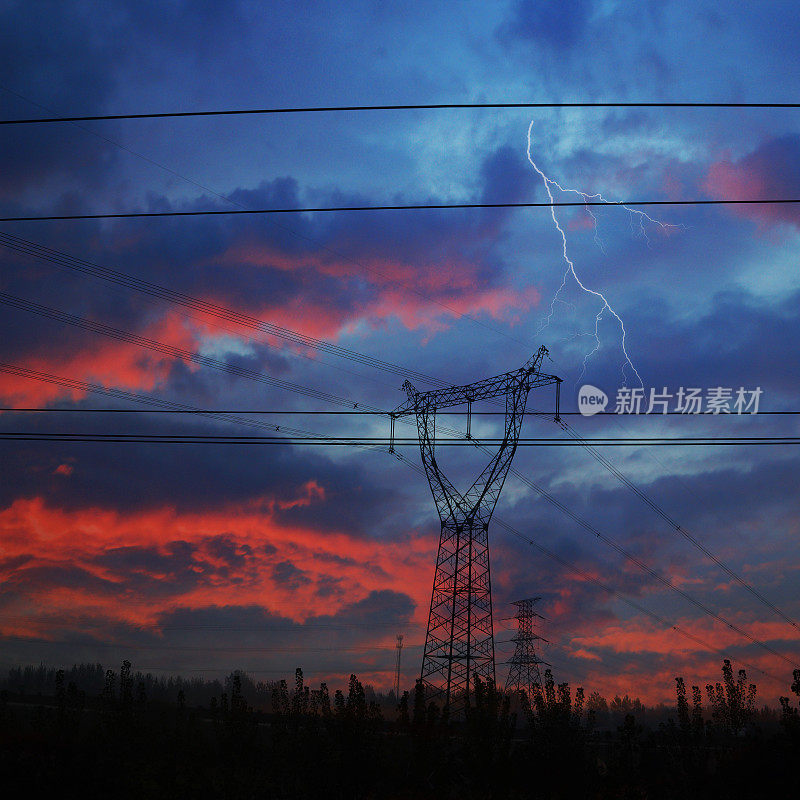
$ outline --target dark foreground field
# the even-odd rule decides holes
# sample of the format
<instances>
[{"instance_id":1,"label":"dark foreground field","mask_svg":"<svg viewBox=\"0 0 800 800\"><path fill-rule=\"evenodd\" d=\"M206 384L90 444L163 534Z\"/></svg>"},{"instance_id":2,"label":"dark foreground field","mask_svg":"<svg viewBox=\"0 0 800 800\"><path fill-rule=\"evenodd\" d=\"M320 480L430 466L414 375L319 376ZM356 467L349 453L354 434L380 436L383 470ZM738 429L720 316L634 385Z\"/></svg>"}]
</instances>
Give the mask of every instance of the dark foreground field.
<instances>
[{"instance_id":1,"label":"dark foreground field","mask_svg":"<svg viewBox=\"0 0 800 800\"><path fill-rule=\"evenodd\" d=\"M269 693L269 710L253 710L244 696L241 676L235 673L203 707L186 701L198 684L154 682L150 676L133 675L126 661L119 673L98 671L104 682L99 692L90 693L68 678L84 673L37 670L50 690L34 696L21 671L12 671L0 702L0 773L5 788L29 797L80 796L86 798L518 798L771 798L796 796L800 782L800 721L795 703L783 697L781 712L755 711L755 688L735 678L726 661L721 682L688 692L681 679L677 681L677 704L664 722L647 724L646 710L636 704L618 719L564 684L555 686L549 674L530 704L525 696L508 697L484 684L477 684L473 706L466 720L448 721L417 691L389 709L372 700L354 676L345 693L305 687L299 670L293 688L283 682L258 688ZM800 697L800 670L795 675L790 691ZM177 692L171 701L163 697L166 690Z\"/></svg>"}]
</instances>

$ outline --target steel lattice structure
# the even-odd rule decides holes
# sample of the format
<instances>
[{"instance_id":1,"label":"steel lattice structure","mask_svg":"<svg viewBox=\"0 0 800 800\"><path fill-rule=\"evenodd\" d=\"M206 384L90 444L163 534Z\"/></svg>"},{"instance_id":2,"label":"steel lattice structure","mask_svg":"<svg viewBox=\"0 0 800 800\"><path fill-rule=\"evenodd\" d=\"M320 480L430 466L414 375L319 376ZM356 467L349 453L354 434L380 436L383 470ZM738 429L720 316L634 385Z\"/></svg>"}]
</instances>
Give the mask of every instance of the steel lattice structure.
<instances>
[{"instance_id":1,"label":"steel lattice structure","mask_svg":"<svg viewBox=\"0 0 800 800\"><path fill-rule=\"evenodd\" d=\"M517 447L528 394L531 389L556 384L556 415L558 419L558 394L561 378L540 372L540 366L548 350L543 346L521 369L467 385L419 393L408 380L403 384L408 400L393 412L393 418L412 414L416 416L421 458L441 522L441 529L421 674L428 698L435 701L452 715L469 706L473 675L495 682L495 655L493 631L488 532L489 523ZM456 489L438 467L435 451L435 423L437 410L466 404L470 414L473 402L505 397L505 434L497 452L464 495Z\"/></svg>"},{"instance_id":2,"label":"steel lattice structure","mask_svg":"<svg viewBox=\"0 0 800 800\"><path fill-rule=\"evenodd\" d=\"M516 618L518 625L518 633L512 639L516 644L514 655L507 663L510 667L506 685L506 692L520 692L524 691L529 699L533 699L535 686L542 687L541 674L539 668L540 663L550 666L536 655L536 643L540 641L547 642L544 638L534 633L534 618L544 619L534 609L534 605L541 597L533 597L512 602L517 608Z\"/></svg>"},{"instance_id":3,"label":"steel lattice structure","mask_svg":"<svg viewBox=\"0 0 800 800\"><path fill-rule=\"evenodd\" d=\"M396 702L399 702L400 698L400 678L401 656L404 636L401 634L396 635L396 657L395 680L394 689Z\"/></svg>"}]
</instances>

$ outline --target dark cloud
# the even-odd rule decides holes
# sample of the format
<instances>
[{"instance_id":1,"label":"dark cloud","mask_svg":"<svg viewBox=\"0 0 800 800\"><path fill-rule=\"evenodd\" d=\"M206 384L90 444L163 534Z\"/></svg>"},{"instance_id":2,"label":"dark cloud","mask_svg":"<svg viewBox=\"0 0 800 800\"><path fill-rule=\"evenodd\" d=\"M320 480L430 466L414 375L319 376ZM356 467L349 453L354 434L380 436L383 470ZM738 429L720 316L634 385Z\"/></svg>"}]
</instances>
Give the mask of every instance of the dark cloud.
<instances>
[{"instance_id":1,"label":"dark cloud","mask_svg":"<svg viewBox=\"0 0 800 800\"><path fill-rule=\"evenodd\" d=\"M799 293L794 293L776 302L758 298L743 290L731 290L714 294L709 312L694 318L673 321L658 316L658 306L650 305L651 314L644 303L629 315L634 325L644 324L651 332L643 361L645 374L653 376L652 383L676 386L742 386L753 388L760 386L765 389L762 408L775 407L775 398L791 392L796 380L794 366L800 357L797 334L800 330ZM765 358L765 345L768 341L769 356Z\"/></svg>"},{"instance_id":2,"label":"dark cloud","mask_svg":"<svg viewBox=\"0 0 800 800\"><path fill-rule=\"evenodd\" d=\"M332 598L339 599L345 596L346 590L342 585L342 579L329 576L318 581L316 592L317 597L322 598Z\"/></svg>"},{"instance_id":3,"label":"dark cloud","mask_svg":"<svg viewBox=\"0 0 800 800\"><path fill-rule=\"evenodd\" d=\"M64 444L37 444L27 448L13 447L7 442L2 445L9 476L0 489L0 506L6 507L21 497L41 497L47 504L67 510L86 508L105 508L130 512L167 506L183 512L230 508L234 504L267 498L277 521L287 525L312 525L368 533L373 529L365 523L373 517L370 510L392 502L392 496L381 475L371 479L365 467L353 462L344 469L321 454L302 454L290 447L231 446L221 459L207 446L127 444L82 444L79 450ZM305 496L303 486L313 478L326 494L303 505L290 505L296 498ZM56 466L71 458L74 470L69 477L51 474ZM176 423L164 423L162 430L176 432ZM181 426L185 434L199 429L195 426ZM104 427L119 430L119 423L113 422ZM162 427L157 424L148 426L151 432ZM22 425L35 425L35 421L25 420Z\"/></svg>"},{"instance_id":4,"label":"dark cloud","mask_svg":"<svg viewBox=\"0 0 800 800\"><path fill-rule=\"evenodd\" d=\"M516 0L510 17L500 28L498 34L503 40L514 39L532 41L542 46L558 51L566 50L576 46L582 39L588 26L593 7L593 0L564 0L564 2L541 2L537 0Z\"/></svg>"},{"instance_id":5,"label":"dark cloud","mask_svg":"<svg viewBox=\"0 0 800 800\"><path fill-rule=\"evenodd\" d=\"M304 572L289 561L284 561L275 565L272 571L272 577L278 585L290 590L295 590L302 585L307 584L311 582Z\"/></svg>"},{"instance_id":6,"label":"dark cloud","mask_svg":"<svg viewBox=\"0 0 800 800\"><path fill-rule=\"evenodd\" d=\"M118 593L136 597L167 598L182 594L202 585L214 585L215 581L229 578L230 569L224 565L210 564L202 558L198 546L182 541L166 542L162 547L130 546L111 548L91 560L93 564L112 570L115 574Z\"/></svg>"},{"instance_id":7,"label":"dark cloud","mask_svg":"<svg viewBox=\"0 0 800 800\"><path fill-rule=\"evenodd\" d=\"M387 661L384 644L378 644L394 624L406 631L415 605L406 595L385 591L373 593L362 601L344 606L335 614L311 617L301 623L252 605L221 605L171 611L161 614L157 628L94 618L72 618L67 626L64 619L53 618L48 621L49 637L55 637L57 647L47 646L48 641L35 636L22 640L16 637L3 637L3 665L28 658L35 652L50 663L93 661L117 664L124 658L132 660L134 670L153 664L180 672L184 664L202 661L207 671L217 669L222 674L236 668L244 668L253 672L257 678L276 680L281 677L291 678L296 666L303 666L324 680L345 670L370 673ZM416 670L416 651L412 650L415 662L408 668L409 675ZM76 634L75 624L88 628L86 632ZM415 633L407 644L416 645ZM387 676L392 673L392 667L386 667Z\"/></svg>"},{"instance_id":8,"label":"dark cloud","mask_svg":"<svg viewBox=\"0 0 800 800\"><path fill-rule=\"evenodd\" d=\"M437 304L465 303L468 310L483 310L482 294L506 287L503 262L494 251L498 234L508 211L466 212L440 217L420 214L397 217L366 215L321 215L312 221L293 220L290 231L268 219L165 220L150 228L144 237L139 223L121 224L113 237L101 236L96 227L90 260L167 287L248 313L291 323L284 309L303 314L323 335L335 336L342 326L372 317L380 307L379 323L392 314L415 316L416 308L446 318L456 314ZM4 250L4 290L127 330L154 335L164 314L192 314L142 294ZM11 311L5 343L6 357L21 359L39 353L44 346L61 360L98 339L96 335L49 322L25 324L29 312ZM501 147L483 160L478 201L493 202L502 198L522 199L531 184L520 158L508 147ZM303 205L296 180L278 177L251 190L237 189L230 197L246 209ZM80 257L86 255L86 232L73 229L42 237L41 229L33 238ZM188 203L174 203L163 196L151 197L151 210L224 208L216 198L199 197ZM317 192L313 200L322 204L369 204L369 199L339 192ZM262 350L261 358L273 371L286 372L284 360L271 358ZM403 288L420 286L420 297ZM196 323L189 319L182 323L187 329ZM442 278L442 269L450 273L449 281ZM392 299L382 306L382 298L388 294ZM314 311L318 311L319 323L314 325Z\"/></svg>"},{"instance_id":9,"label":"dark cloud","mask_svg":"<svg viewBox=\"0 0 800 800\"><path fill-rule=\"evenodd\" d=\"M114 67L119 57L119 31L113 22L114 14L96 14L92 4L80 3L67 4L46 0L31 14L25 2L4 2L0 8L0 88L4 108L13 109L13 117L53 116L49 109L57 113L101 113L117 86ZM22 136L19 129L4 127L0 134L0 148L4 153L0 182L0 203L23 192L46 187L68 193L70 183L76 180L96 187L101 173L117 166L116 152L97 144L98 140L73 126L30 126ZM48 108L38 108L36 102Z\"/></svg>"},{"instance_id":10,"label":"dark cloud","mask_svg":"<svg viewBox=\"0 0 800 800\"><path fill-rule=\"evenodd\" d=\"M414 602L408 595L388 590L383 590L372 592L365 598L347 606L341 611L337 613L336 618L355 624L365 624L378 621L389 624L407 622L410 618L415 608ZM329 619L333 620L333 617L320 617L319 620Z\"/></svg>"},{"instance_id":11,"label":"dark cloud","mask_svg":"<svg viewBox=\"0 0 800 800\"><path fill-rule=\"evenodd\" d=\"M507 145L499 148L485 158L480 168L482 191L480 202L486 204L509 202L521 202L530 192L534 183L530 170L521 154L519 149Z\"/></svg>"},{"instance_id":12,"label":"dark cloud","mask_svg":"<svg viewBox=\"0 0 800 800\"><path fill-rule=\"evenodd\" d=\"M173 575L187 570L191 567L196 547L186 542L174 541L165 544L162 548L134 546L128 546L109 548L95 558L96 563L121 572L135 572L144 571L152 573L163 572Z\"/></svg>"}]
</instances>

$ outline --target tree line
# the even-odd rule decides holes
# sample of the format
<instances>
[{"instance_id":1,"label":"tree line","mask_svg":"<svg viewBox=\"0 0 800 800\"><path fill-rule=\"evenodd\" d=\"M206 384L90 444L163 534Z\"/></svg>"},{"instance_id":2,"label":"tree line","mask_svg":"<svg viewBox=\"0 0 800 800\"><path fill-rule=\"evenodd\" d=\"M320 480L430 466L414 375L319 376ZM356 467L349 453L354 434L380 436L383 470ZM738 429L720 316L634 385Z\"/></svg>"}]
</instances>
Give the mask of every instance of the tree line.
<instances>
[{"instance_id":1,"label":"tree line","mask_svg":"<svg viewBox=\"0 0 800 800\"><path fill-rule=\"evenodd\" d=\"M688 689L682 677L676 677L676 704L664 721L648 725L645 707L637 700L616 697L609 703L596 693L556 683L550 669L530 693L507 693L476 676L470 704L462 718L451 718L427 698L421 682L400 697L379 694L352 675L346 688L331 692L325 683L310 687L299 668L293 681L255 682L235 671L223 681L161 678L135 673L127 660L117 671L90 664L63 671L41 666L11 670L0 694L0 768L8 786L38 793L79 790L84 797L305 798L598 797L774 797L784 786L797 785L796 760L800 752L800 670L795 671L778 711L770 715L756 707L757 687L725 660L721 680ZM602 725L603 715L615 716L618 724Z\"/></svg>"}]
</instances>

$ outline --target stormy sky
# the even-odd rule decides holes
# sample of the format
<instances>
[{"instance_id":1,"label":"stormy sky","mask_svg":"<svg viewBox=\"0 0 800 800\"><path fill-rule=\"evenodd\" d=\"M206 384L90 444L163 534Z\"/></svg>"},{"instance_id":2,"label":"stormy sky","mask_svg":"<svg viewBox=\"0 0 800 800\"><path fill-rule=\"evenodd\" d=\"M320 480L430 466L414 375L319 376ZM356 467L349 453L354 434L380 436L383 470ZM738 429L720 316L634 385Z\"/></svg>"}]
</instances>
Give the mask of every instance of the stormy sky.
<instances>
[{"instance_id":1,"label":"stormy sky","mask_svg":"<svg viewBox=\"0 0 800 800\"><path fill-rule=\"evenodd\" d=\"M457 385L517 368L543 343L553 356L546 369L562 377L562 411L576 412L579 386L589 382L614 399L622 386L677 393L680 387L761 389L760 411L798 411L800 205L643 207L649 217L617 207L574 207L550 208L493 208L0 223L0 293L23 300L0 307L0 401L4 408L156 408L145 401L236 413L236 419L184 414L0 413L2 431L263 436L266 423L335 436L382 436L389 432L384 416L304 414L345 408L313 393L388 411L403 401L403 374L364 363L364 355ZM211 676L241 667L264 679L287 676L300 664L312 680L339 681L352 671L380 688L392 684L395 634L404 633L403 681L410 688L420 665L440 524L424 477L381 449L319 446L0 441L0 618L2 665L131 659L135 667ZM628 4L597 0L379 4L347 2L0 2L0 118L309 106L507 102L792 102L799 78L797 13L790 2L742 4L725 14L715 2ZM411 204L547 202L541 171L561 186L619 201L800 198L800 117L796 109L571 108L383 111L159 119L0 126L0 216ZM512 599L537 595L555 677L601 691L668 700L677 673L694 682L716 679L723 653L748 669L766 703L784 693L800 656L798 581L798 457L792 445L616 446L600 450L635 486L731 571L726 572L582 447L520 447L490 534L498 663L510 655ZM577 434L588 437L796 437L797 416L566 416ZM461 486L481 471L480 453L442 447L441 463ZM530 482L685 593L673 591L532 489ZM340 346L341 354L252 328L241 314ZM225 318L132 287L137 280L235 312ZM569 439L544 415L526 419L523 436ZM561 230L580 282L606 298L614 314L566 273ZM20 238L83 261L20 253ZM532 391L528 408L553 411L552 390ZM475 419L474 433L497 435L497 416ZM84 262L128 275L112 282ZM556 202L579 197L550 184ZM551 550L551 558L503 525Z\"/></svg>"}]
</instances>

